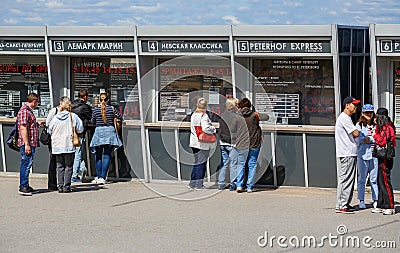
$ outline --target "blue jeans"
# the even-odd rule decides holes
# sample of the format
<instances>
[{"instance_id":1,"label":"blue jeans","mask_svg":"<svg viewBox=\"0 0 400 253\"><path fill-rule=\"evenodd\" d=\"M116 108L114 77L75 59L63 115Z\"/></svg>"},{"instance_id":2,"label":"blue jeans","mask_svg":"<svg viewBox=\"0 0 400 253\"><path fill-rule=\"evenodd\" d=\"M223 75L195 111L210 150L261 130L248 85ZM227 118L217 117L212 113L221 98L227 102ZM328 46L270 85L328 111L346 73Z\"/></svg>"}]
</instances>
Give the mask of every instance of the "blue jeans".
<instances>
[{"instance_id":1,"label":"blue jeans","mask_svg":"<svg viewBox=\"0 0 400 253\"><path fill-rule=\"evenodd\" d=\"M29 186L29 178L30 168L32 167L34 156L35 151L35 147L32 147L31 145L31 154L27 155L26 155L25 151L25 147L24 145L20 147L21 160L20 167L20 184L19 188L28 188Z\"/></svg>"},{"instance_id":2,"label":"blue jeans","mask_svg":"<svg viewBox=\"0 0 400 253\"><path fill-rule=\"evenodd\" d=\"M73 172L72 177L77 179L79 171L81 171L83 177L84 172L86 169L86 167L84 159L82 157L82 150L84 149L85 145L85 139L84 137L80 137L81 142L81 146L76 148L74 161L73 166Z\"/></svg>"},{"instance_id":3,"label":"blue jeans","mask_svg":"<svg viewBox=\"0 0 400 253\"><path fill-rule=\"evenodd\" d=\"M203 187L203 179L205 174L207 161L209 154L209 150L203 150L195 148L192 148L194 155L195 160L191 175L191 179L189 185L192 187L197 187L195 188Z\"/></svg>"},{"instance_id":4,"label":"blue jeans","mask_svg":"<svg viewBox=\"0 0 400 253\"><path fill-rule=\"evenodd\" d=\"M378 159L374 158L370 160L364 160L361 156L357 156L358 181L358 191L357 189L358 195L358 199L361 200L359 201L364 200L365 192L366 179L368 172L369 174L370 182L372 193L372 200L377 202L378 198L378 183L377 179L378 175Z\"/></svg>"},{"instance_id":5,"label":"blue jeans","mask_svg":"<svg viewBox=\"0 0 400 253\"><path fill-rule=\"evenodd\" d=\"M98 178L101 178L106 179L107 174L113 148L111 145L102 145L100 146L96 146L95 149L95 163L97 175Z\"/></svg>"},{"instance_id":6,"label":"blue jeans","mask_svg":"<svg viewBox=\"0 0 400 253\"><path fill-rule=\"evenodd\" d=\"M221 152L221 161L218 179L218 185L226 186L225 185L226 174L229 164L231 165L230 167L232 168L232 158L231 160L232 152L232 146L228 145L222 145L220 146Z\"/></svg>"},{"instance_id":7,"label":"blue jeans","mask_svg":"<svg viewBox=\"0 0 400 253\"><path fill-rule=\"evenodd\" d=\"M232 157L233 163L231 170L231 174L230 178L232 183L236 178L236 188L241 187L242 189L244 179L245 167L249 149L241 149L233 148L232 151L234 153Z\"/></svg>"},{"instance_id":8,"label":"blue jeans","mask_svg":"<svg viewBox=\"0 0 400 253\"><path fill-rule=\"evenodd\" d=\"M256 171L257 167L257 162L260 150L260 147L256 148L250 148L249 151L247 160L248 170L248 174L246 188L249 190L253 190L255 182Z\"/></svg>"}]
</instances>

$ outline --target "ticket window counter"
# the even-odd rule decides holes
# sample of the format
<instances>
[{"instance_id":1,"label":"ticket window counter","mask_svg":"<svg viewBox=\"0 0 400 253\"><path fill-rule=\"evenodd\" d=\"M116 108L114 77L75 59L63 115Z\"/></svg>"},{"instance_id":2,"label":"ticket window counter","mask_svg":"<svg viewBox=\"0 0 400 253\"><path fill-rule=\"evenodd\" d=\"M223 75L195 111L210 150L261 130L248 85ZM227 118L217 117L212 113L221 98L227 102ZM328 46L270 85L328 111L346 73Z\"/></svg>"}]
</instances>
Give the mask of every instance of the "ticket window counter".
<instances>
[{"instance_id":1,"label":"ticket window counter","mask_svg":"<svg viewBox=\"0 0 400 253\"><path fill-rule=\"evenodd\" d=\"M198 98L203 97L208 100L209 110L213 116L210 118L217 123L218 117L225 109L225 98L234 95L234 88L232 84L232 77L229 38L230 26L219 27L162 27L138 28L138 37L140 49L140 68L142 72L146 70L142 77L141 82L142 91L145 98L143 102L144 107L146 132L149 144L149 177L150 181L161 180L189 180L192 166L194 160L192 152L189 146L190 128L190 117L196 108ZM216 170L220 161L219 150L210 159L205 181L215 181Z\"/></svg>"},{"instance_id":2,"label":"ticket window counter","mask_svg":"<svg viewBox=\"0 0 400 253\"><path fill-rule=\"evenodd\" d=\"M81 27L72 29L68 27L48 27L48 32L50 48L50 58L54 100L56 104L61 96L66 95L73 100L78 98L79 89L87 89L89 94L88 103L93 108L99 105L99 99L100 93L105 92L109 95L109 104L115 107L123 115L125 121L140 121L139 105L138 78L134 41L135 27ZM122 147L113 156L108 174L108 178L119 177L128 178L137 177L126 157ZM94 157L91 153L87 152L94 129L88 132L85 151L86 165L90 167L89 176L96 176ZM135 149L138 145L133 145L132 152L142 153L141 148ZM125 134L129 134L130 128L126 128ZM141 131L135 128L131 131Z\"/></svg>"}]
</instances>

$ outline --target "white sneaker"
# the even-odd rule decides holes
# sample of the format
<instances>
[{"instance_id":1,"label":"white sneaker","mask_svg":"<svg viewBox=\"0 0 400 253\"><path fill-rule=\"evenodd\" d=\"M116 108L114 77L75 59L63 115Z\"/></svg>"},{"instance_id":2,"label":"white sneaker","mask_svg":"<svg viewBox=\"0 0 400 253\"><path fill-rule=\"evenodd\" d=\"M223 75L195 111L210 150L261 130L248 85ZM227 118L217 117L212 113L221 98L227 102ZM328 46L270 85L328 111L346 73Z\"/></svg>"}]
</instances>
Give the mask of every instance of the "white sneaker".
<instances>
[{"instance_id":1,"label":"white sneaker","mask_svg":"<svg viewBox=\"0 0 400 253\"><path fill-rule=\"evenodd\" d=\"M374 201L373 206L373 208L377 208L377 201Z\"/></svg>"},{"instance_id":2,"label":"white sneaker","mask_svg":"<svg viewBox=\"0 0 400 253\"><path fill-rule=\"evenodd\" d=\"M106 183L105 179L101 178L98 178L97 181L98 184L106 184Z\"/></svg>"},{"instance_id":3,"label":"white sneaker","mask_svg":"<svg viewBox=\"0 0 400 253\"><path fill-rule=\"evenodd\" d=\"M363 202L365 201L360 201L359 205L359 209L365 209L366 207L365 203Z\"/></svg>"},{"instance_id":4,"label":"white sneaker","mask_svg":"<svg viewBox=\"0 0 400 253\"><path fill-rule=\"evenodd\" d=\"M380 208L374 208L370 211L373 213L382 213L382 209Z\"/></svg>"},{"instance_id":5,"label":"white sneaker","mask_svg":"<svg viewBox=\"0 0 400 253\"><path fill-rule=\"evenodd\" d=\"M394 209L382 209L383 216L384 215L393 215L395 213Z\"/></svg>"},{"instance_id":6,"label":"white sneaker","mask_svg":"<svg viewBox=\"0 0 400 253\"><path fill-rule=\"evenodd\" d=\"M96 177L95 176L94 180L91 181L91 183L97 184L98 182L98 178Z\"/></svg>"}]
</instances>

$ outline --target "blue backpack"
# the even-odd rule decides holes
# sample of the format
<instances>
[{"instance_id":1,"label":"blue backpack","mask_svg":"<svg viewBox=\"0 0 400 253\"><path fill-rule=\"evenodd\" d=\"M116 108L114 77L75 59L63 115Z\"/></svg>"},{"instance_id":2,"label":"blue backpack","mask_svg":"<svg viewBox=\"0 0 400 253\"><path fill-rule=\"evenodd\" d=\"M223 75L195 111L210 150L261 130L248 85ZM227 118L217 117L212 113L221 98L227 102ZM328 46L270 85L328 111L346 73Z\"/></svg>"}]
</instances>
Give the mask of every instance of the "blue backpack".
<instances>
[{"instance_id":1,"label":"blue backpack","mask_svg":"<svg viewBox=\"0 0 400 253\"><path fill-rule=\"evenodd\" d=\"M18 136L19 138L18 129L18 120L17 120L14 125L6 141L6 144L13 150L20 152L20 149L18 145Z\"/></svg>"}]
</instances>

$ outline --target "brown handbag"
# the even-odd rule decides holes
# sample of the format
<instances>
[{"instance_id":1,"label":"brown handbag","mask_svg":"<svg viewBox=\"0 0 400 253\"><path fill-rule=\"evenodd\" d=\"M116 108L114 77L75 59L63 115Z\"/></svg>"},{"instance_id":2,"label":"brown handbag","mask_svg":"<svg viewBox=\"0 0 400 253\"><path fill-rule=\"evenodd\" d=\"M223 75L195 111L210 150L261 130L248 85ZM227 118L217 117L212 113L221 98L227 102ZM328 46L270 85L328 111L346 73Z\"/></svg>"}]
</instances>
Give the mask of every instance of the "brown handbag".
<instances>
[{"instance_id":1,"label":"brown handbag","mask_svg":"<svg viewBox=\"0 0 400 253\"><path fill-rule=\"evenodd\" d=\"M113 111L114 115L114 127L117 134L121 139L122 136L122 120L119 118L117 116L114 112L114 107L112 106Z\"/></svg>"},{"instance_id":2,"label":"brown handbag","mask_svg":"<svg viewBox=\"0 0 400 253\"><path fill-rule=\"evenodd\" d=\"M80 139L76 131L75 127L72 122L72 113L70 113L70 116L72 129L73 135L72 133L73 146L75 147L79 147L81 144Z\"/></svg>"}]
</instances>

